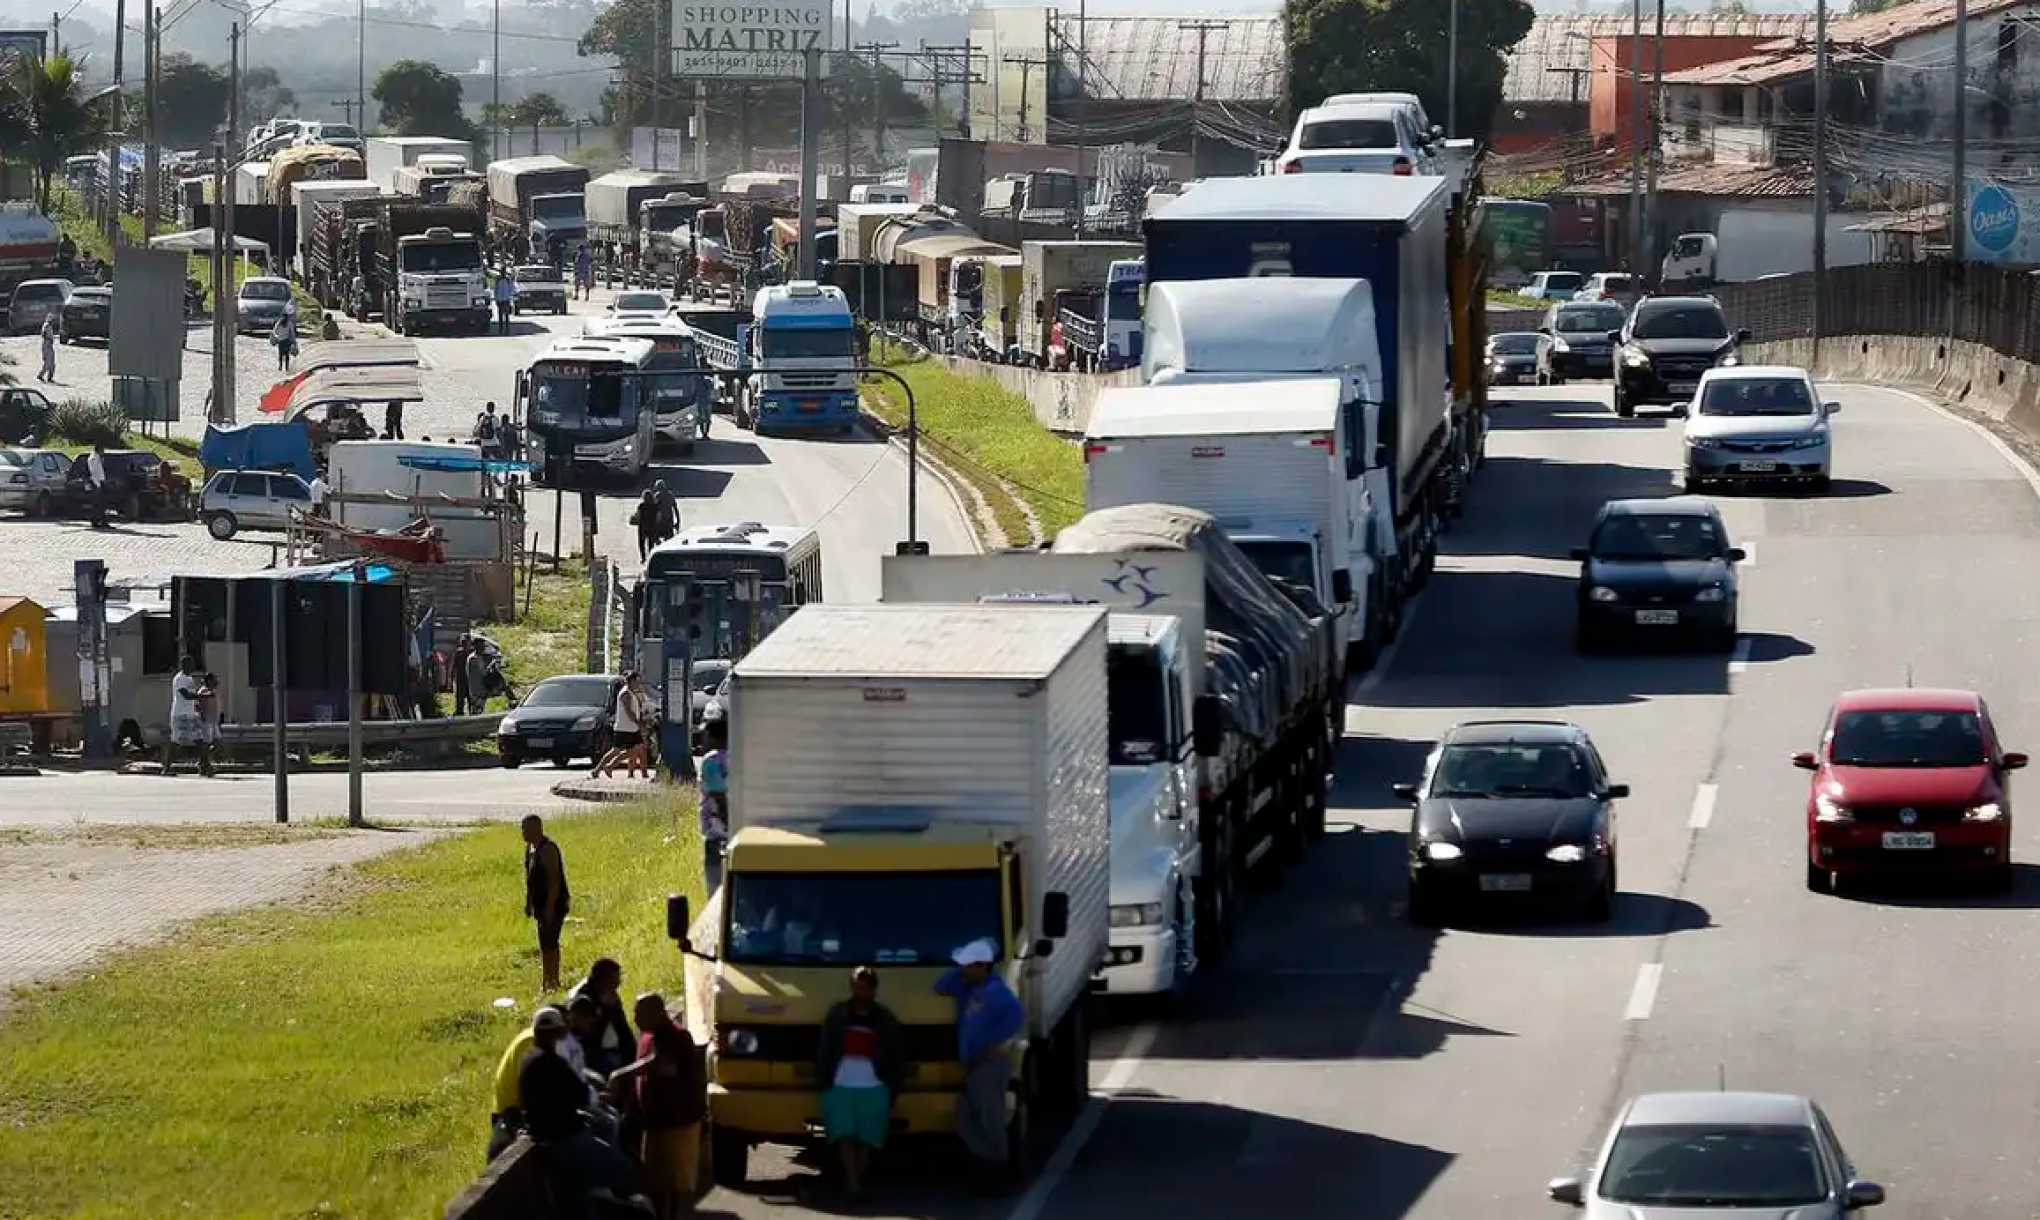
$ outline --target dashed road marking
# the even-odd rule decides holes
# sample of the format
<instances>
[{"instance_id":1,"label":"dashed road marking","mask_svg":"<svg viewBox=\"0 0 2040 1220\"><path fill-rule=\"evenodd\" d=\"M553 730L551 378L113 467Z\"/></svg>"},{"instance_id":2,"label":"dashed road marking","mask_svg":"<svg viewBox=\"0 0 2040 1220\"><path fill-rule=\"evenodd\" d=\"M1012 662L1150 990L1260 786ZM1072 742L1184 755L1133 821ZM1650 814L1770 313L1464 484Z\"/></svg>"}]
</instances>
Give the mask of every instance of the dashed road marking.
<instances>
[{"instance_id":1,"label":"dashed road marking","mask_svg":"<svg viewBox=\"0 0 2040 1220\"><path fill-rule=\"evenodd\" d=\"M1751 659L1752 645L1750 638L1742 637L1736 641L1728 666L1728 672L1733 674L1746 672Z\"/></svg>"},{"instance_id":2,"label":"dashed road marking","mask_svg":"<svg viewBox=\"0 0 2040 1220\"><path fill-rule=\"evenodd\" d=\"M1710 823L1713 815L1718 795L1718 784L1705 783L1698 786L1691 808L1688 825L1691 830L1704 830Z\"/></svg>"},{"instance_id":3,"label":"dashed road marking","mask_svg":"<svg viewBox=\"0 0 2040 1220\"><path fill-rule=\"evenodd\" d=\"M1738 566L1745 569L1752 569L1756 567L1757 561L1757 547L1754 540L1746 539L1736 544L1744 551L1744 558L1738 562Z\"/></svg>"},{"instance_id":4,"label":"dashed road marking","mask_svg":"<svg viewBox=\"0 0 2040 1220\"><path fill-rule=\"evenodd\" d=\"M1648 1019L1652 1014L1663 971L1662 963L1647 963L1640 966L1625 1012L1625 1021L1640 1021Z\"/></svg>"}]
</instances>

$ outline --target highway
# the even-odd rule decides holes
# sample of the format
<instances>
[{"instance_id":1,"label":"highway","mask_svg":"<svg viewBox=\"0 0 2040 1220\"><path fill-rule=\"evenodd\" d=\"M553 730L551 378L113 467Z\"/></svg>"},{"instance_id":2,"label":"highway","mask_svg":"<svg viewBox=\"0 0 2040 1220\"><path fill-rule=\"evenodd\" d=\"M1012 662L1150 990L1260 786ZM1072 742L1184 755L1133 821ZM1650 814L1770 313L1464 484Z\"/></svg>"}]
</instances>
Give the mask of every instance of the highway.
<instances>
[{"instance_id":1,"label":"highway","mask_svg":"<svg viewBox=\"0 0 2040 1220\"><path fill-rule=\"evenodd\" d=\"M2022 865L2013 894L1986 898L1921 891L1844 899L1808 894L1802 882L1805 777L1786 756L1813 746L1832 695L1853 686L1917 682L1979 688L1989 699L2011 750L2040 745L2040 688L2020 696L2015 677L2034 659L2025 627L2040 609L2040 498L1988 438L1902 394L1837 388L1837 487L1829 498L1717 496L1747 562L1737 654L1576 656L1571 635L1574 566L1565 558L1606 498L1673 493L1679 433L1661 417L1616 421L1603 384L1502 392L1486 471L1402 642L1351 706L1331 837L1285 888L1252 909L1227 969L1208 977L1175 1020L1100 1037L1092 1084L1110 1101L1028 1194L996 1202L961 1197L951 1184L888 1181L868 1215L1013 1220L1197 1219L1289 1214L1427 1220L1560 1214L1541 1188L1589 1150L1621 1098L1646 1089L1736 1087L1810 1092L1825 1105L1863 1172L1889 1188L1891 1220L2009 1220L2030 1215L2040 1070L2023 1062L2028 1028L2022 939L2034 933L2040 869ZM1620 812L1621 898L1607 927L1548 926L1526 918L1419 932L1402 918L1402 809L1386 786L1415 776L1432 739L1457 720L1515 715L1572 719L1588 728L1631 797ZM757 1192L716 1191L707 1208L744 1217L802 1215L778 1181ZM2019 829L2015 854L2040 861L2040 829Z\"/></svg>"}]
</instances>

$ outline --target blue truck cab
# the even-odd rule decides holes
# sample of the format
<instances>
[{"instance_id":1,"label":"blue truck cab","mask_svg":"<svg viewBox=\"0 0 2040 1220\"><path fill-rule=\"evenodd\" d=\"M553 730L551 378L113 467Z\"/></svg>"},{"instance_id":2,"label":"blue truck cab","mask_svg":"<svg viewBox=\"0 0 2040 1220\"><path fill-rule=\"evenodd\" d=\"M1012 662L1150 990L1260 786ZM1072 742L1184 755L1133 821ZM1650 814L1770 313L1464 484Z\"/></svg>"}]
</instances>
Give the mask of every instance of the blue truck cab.
<instances>
[{"instance_id":1,"label":"blue truck cab","mask_svg":"<svg viewBox=\"0 0 2040 1220\"><path fill-rule=\"evenodd\" d=\"M751 377L751 411L758 433L828 429L849 433L858 422L858 394L854 369L857 364L857 340L853 317L842 289L808 280L762 288L754 300L751 324L744 339L749 365L759 371Z\"/></svg>"}]
</instances>

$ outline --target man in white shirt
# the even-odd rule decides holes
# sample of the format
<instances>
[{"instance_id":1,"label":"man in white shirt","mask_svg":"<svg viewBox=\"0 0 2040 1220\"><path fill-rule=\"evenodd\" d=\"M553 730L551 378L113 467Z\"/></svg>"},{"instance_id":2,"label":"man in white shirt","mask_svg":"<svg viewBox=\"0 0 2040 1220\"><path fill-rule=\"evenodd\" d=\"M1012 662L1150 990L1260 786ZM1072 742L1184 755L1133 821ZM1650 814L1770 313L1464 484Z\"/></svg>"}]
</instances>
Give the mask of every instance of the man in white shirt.
<instances>
[{"instance_id":1,"label":"man in white shirt","mask_svg":"<svg viewBox=\"0 0 2040 1220\"><path fill-rule=\"evenodd\" d=\"M316 474L309 487L311 510L314 515L324 516L329 489L321 471Z\"/></svg>"},{"instance_id":2,"label":"man in white shirt","mask_svg":"<svg viewBox=\"0 0 2040 1220\"><path fill-rule=\"evenodd\" d=\"M212 772L209 754L206 748L206 727L201 699L208 693L199 676L199 668L195 658L187 656L181 659L178 671L171 683L171 706L169 712L169 735L163 752L162 773L166 776L175 776L177 753L182 749L196 752L200 774L209 777Z\"/></svg>"},{"instance_id":3,"label":"man in white shirt","mask_svg":"<svg viewBox=\"0 0 2040 1220\"><path fill-rule=\"evenodd\" d=\"M108 480L102 444L96 444L86 458L92 519L93 528L106 528L106 504L108 497Z\"/></svg>"}]
</instances>

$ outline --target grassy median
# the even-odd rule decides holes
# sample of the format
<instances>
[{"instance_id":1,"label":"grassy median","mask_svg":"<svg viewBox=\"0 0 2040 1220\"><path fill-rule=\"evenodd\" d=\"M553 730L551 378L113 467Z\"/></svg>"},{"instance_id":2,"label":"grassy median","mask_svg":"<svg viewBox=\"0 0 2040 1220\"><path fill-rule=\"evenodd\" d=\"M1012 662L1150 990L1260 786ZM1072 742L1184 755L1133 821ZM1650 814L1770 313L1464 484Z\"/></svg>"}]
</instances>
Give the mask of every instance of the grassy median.
<instances>
[{"instance_id":1,"label":"grassy median","mask_svg":"<svg viewBox=\"0 0 2040 1220\"><path fill-rule=\"evenodd\" d=\"M20 993L0 1021L0 1216L10 1220L112 1220L180 1216L225 1220L327 1217L375 1220L432 1216L481 1169L495 1062L537 1000L538 972L532 926L521 915L521 850L515 826L501 825L446 838L345 871L313 898L196 922L163 945L119 954L79 980ZM678 992L682 960L662 931L667 893L702 894L693 799L684 788L655 803L559 818L551 828L564 853L576 900L564 939L567 974L606 954L624 963L627 989Z\"/></svg>"},{"instance_id":2,"label":"grassy median","mask_svg":"<svg viewBox=\"0 0 2040 1220\"><path fill-rule=\"evenodd\" d=\"M1025 398L1004 389L995 380L952 372L923 355L900 355L882 362L912 387L921 434L935 456L982 494L999 528L1013 546L1039 541L1029 515L1047 537L1083 515L1084 475L1080 449L1041 426ZM903 393L889 379L871 378L865 385L867 407L894 425L903 425L907 417Z\"/></svg>"}]
</instances>

